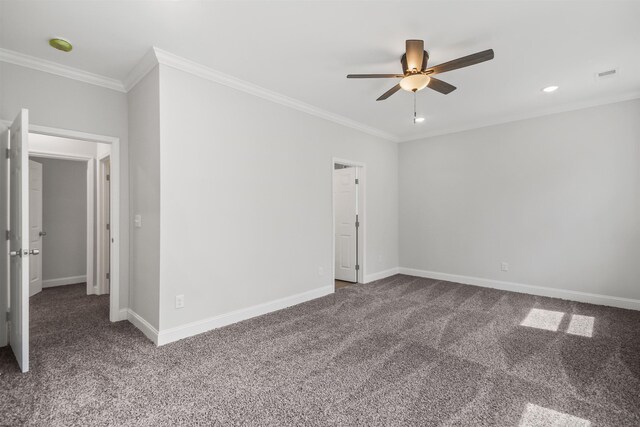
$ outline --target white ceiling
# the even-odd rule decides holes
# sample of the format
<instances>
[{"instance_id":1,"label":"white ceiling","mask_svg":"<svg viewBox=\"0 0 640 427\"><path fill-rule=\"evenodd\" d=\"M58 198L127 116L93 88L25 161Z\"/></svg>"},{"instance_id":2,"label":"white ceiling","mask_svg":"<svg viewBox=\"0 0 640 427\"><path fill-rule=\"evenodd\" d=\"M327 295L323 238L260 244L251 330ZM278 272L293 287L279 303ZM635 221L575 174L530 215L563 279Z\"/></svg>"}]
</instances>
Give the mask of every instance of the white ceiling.
<instances>
[{"instance_id":1,"label":"white ceiling","mask_svg":"<svg viewBox=\"0 0 640 427\"><path fill-rule=\"evenodd\" d=\"M397 136L402 139L499 122L618 99L640 96L640 1L612 1L447 1L421 2L338 2L316 1L281 2L103 1L0 1L0 47L121 80L153 46L271 90ZM347 73L399 73L399 59L407 38L424 39L433 65L489 48L495 49L495 60L438 76L459 88L448 96L426 89L418 93L418 111L428 119L421 125L412 124L412 95L403 91L380 103L374 100L397 82L393 79L346 80ZM74 51L68 55L49 48L46 40L57 35L73 41ZM616 67L620 70L616 78L597 81L594 73ZM550 95L541 92L541 88L554 83L561 89Z\"/></svg>"}]
</instances>

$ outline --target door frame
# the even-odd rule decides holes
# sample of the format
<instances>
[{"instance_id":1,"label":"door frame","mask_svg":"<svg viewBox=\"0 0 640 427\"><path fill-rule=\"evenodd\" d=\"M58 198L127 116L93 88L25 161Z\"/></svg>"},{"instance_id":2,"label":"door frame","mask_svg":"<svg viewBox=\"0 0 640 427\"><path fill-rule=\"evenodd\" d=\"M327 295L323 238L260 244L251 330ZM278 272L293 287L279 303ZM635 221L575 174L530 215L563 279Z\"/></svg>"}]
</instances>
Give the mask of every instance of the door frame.
<instances>
[{"instance_id":1,"label":"door frame","mask_svg":"<svg viewBox=\"0 0 640 427\"><path fill-rule=\"evenodd\" d=\"M0 254L3 258L3 265L0 266L0 347L8 346L8 336L9 334L7 317L5 317L10 305L9 298L10 276L10 259L9 255L10 247L10 241L2 237L0 240L0 245L1 249ZM2 173L0 177L0 206L9 205L9 185L8 187L10 173L8 159L0 158L1 165L0 170ZM3 122L4 129L0 129L0 138L8 138L3 143L9 146L10 133L9 128L10 124ZM0 224L0 230L9 230L9 212L7 212L6 224ZM4 145L0 143L0 148Z\"/></svg>"},{"instance_id":2,"label":"door frame","mask_svg":"<svg viewBox=\"0 0 640 427\"><path fill-rule=\"evenodd\" d=\"M357 232L358 246L358 257L357 262L360 266L357 276L357 283L365 283L366 261L367 261L366 250L366 229L367 225L366 204L366 163L333 157L331 163L331 185L332 239L332 265L331 270L332 272L331 279L335 287L335 258L336 254L335 247L336 242L335 239L335 210L333 173L336 164L357 167L359 168L358 175L358 218L360 225Z\"/></svg>"},{"instance_id":3,"label":"door frame","mask_svg":"<svg viewBox=\"0 0 640 427\"><path fill-rule=\"evenodd\" d=\"M111 243L110 254L111 264L109 317L111 322L122 320L120 314L120 195L120 139L116 137L95 134L77 131L30 124L28 132L32 133L89 142L110 144L111 150L111 202L110 206L111 228ZM91 158L90 165L87 172L88 176L91 168L91 180L95 179L95 159ZM93 262L88 264L87 275L89 277L89 265L93 266ZM91 237L93 247L93 233L88 233ZM93 203L91 211L93 222Z\"/></svg>"}]
</instances>

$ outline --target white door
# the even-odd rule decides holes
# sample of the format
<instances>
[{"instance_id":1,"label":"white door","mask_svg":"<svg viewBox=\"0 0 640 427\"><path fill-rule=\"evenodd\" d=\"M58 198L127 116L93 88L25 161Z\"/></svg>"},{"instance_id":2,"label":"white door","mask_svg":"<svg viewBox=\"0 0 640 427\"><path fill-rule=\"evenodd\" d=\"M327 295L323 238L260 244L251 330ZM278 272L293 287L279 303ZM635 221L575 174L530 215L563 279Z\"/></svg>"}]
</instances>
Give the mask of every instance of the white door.
<instances>
[{"instance_id":1,"label":"white door","mask_svg":"<svg viewBox=\"0 0 640 427\"><path fill-rule=\"evenodd\" d=\"M334 203L335 225L335 279L352 282L357 282L357 272L356 268L357 260L357 230L356 226L357 216L356 167L350 167L341 169L334 170Z\"/></svg>"},{"instance_id":2,"label":"white door","mask_svg":"<svg viewBox=\"0 0 640 427\"><path fill-rule=\"evenodd\" d=\"M10 326L9 341L22 372L27 372L29 368L29 236L29 191L28 134L28 110L24 108L10 127L10 137L9 196L10 262L10 314L9 318Z\"/></svg>"},{"instance_id":3,"label":"white door","mask_svg":"<svg viewBox=\"0 0 640 427\"><path fill-rule=\"evenodd\" d=\"M29 162L29 204L30 208L29 212L30 216L29 220L30 232L29 231L30 241L29 248L35 253L39 252L40 256L29 256L30 273L29 295L32 296L42 291L42 234L43 236L42 222L43 210L42 212L43 196L43 173L42 164L31 160Z\"/></svg>"},{"instance_id":4,"label":"white door","mask_svg":"<svg viewBox=\"0 0 640 427\"><path fill-rule=\"evenodd\" d=\"M101 294L105 294L110 292L110 257L111 235L110 230L111 226L110 211L110 158L108 157L101 161L101 172L102 190L100 195L101 199L101 212L103 220L101 225L103 235L101 239L101 261L101 274L105 274L101 281L100 279L99 283L104 283L101 290Z\"/></svg>"}]
</instances>

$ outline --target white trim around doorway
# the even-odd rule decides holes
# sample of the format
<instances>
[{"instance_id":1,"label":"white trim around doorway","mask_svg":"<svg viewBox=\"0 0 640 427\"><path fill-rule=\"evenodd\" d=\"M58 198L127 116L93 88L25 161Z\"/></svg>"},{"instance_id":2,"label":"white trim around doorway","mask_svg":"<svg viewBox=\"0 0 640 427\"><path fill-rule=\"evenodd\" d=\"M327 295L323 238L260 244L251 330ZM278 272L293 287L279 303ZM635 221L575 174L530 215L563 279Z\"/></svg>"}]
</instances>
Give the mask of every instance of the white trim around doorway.
<instances>
[{"instance_id":1,"label":"white trim around doorway","mask_svg":"<svg viewBox=\"0 0 640 427\"><path fill-rule=\"evenodd\" d=\"M110 283L110 304L109 317L111 322L115 322L123 319L120 313L120 194L120 138L77 131L30 124L29 131L31 133L53 136L83 141L110 144L111 148L110 156L111 164L111 204L110 208L111 224L111 239L110 258L111 262ZM94 161L89 163L93 165Z\"/></svg>"}]
</instances>

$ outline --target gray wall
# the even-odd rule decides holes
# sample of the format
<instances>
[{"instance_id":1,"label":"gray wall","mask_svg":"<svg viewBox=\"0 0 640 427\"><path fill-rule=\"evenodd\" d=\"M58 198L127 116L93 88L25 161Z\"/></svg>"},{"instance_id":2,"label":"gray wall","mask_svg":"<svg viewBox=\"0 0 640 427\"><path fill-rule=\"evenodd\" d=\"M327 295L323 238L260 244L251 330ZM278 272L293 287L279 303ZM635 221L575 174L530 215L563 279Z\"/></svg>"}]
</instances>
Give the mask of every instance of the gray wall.
<instances>
[{"instance_id":1,"label":"gray wall","mask_svg":"<svg viewBox=\"0 0 640 427\"><path fill-rule=\"evenodd\" d=\"M640 99L400 144L399 160L400 218L400 266L408 268L628 298L640 298ZM501 261L511 264L508 272L500 272Z\"/></svg>"},{"instance_id":2,"label":"gray wall","mask_svg":"<svg viewBox=\"0 0 640 427\"><path fill-rule=\"evenodd\" d=\"M0 119L13 120L21 108L29 108L30 122L34 124L116 137L120 138L120 235L115 237L120 239L120 308L129 307L129 173L127 131L127 96L123 93L54 75L6 63L0 61Z\"/></svg>"},{"instance_id":3,"label":"gray wall","mask_svg":"<svg viewBox=\"0 0 640 427\"><path fill-rule=\"evenodd\" d=\"M366 163L366 276L398 266L398 197L397 144L357 131L219 84L160 65L160 178L161 184L160 326L163 330L309 291L333 286L332 156ZM185 309L175 309L176 294L185 294Z\"/></svg>"},{"instance_id":4,"label":"gray wall","mask_svg":"<svg viewBox=\"0 0 640 427\"><path fill-rule=\"evenodd\" d=\"M42 241L43 249L42 256L43 270L42 275L44 281L69 277L86 275L87 213L87 181L86 162L31 157L31 159L43 165L43 229L47 234Z\"/></svg>"},{"instance_id":5,"label":"gray wall","mask_svg":"<svg viewBox=\"0 0 640 427\"><path fill-rule=\"evenodd\" d=\"M159 74L157 66L139 82L128 94L129 127L131 162L131 203L132 217L139 213L142 218L142 228L132 228L131 237L131 276L132 284L130 296L130 308L155 328L159 329L159 301L160 283L159 279L160 245L160 123ZM183 265L183 271L188 271L189 266ZM184 158L184 164L189 165L189 160Z\"/></svg>"}]
</instances>

